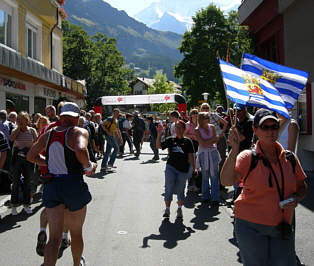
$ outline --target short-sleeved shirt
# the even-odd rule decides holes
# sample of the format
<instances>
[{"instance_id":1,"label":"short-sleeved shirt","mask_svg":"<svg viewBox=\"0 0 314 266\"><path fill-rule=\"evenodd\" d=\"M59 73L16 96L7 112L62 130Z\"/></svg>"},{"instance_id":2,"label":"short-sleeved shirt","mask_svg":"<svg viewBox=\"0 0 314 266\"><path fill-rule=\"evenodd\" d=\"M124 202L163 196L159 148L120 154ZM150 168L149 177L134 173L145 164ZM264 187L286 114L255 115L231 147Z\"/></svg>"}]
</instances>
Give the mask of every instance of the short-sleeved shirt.
<instances>
[{"instance_id":1,"label":"short-sleeved shirt","mask_svg":"<svg viewBox=\"0 0 314 266\"><path fill-rule=\"evenodd\" d=\"M245 181L242 192L236 200L234 206L235 217L251 222L264 225L275 226L284 221L288 223L291 223L293 215L293 210L282 210L279 206L280 199L274 177L271 173L271 170L263 164L262 160L259 160L255 168L249 174ZM296 158L295 174L291 164L286 158L284 148L277 142L275 142L276 148L279 153L279 160L281 164L284 176L284 181L285 185L284 190L284 199L290 198L292 194L296 193L296 187L297 181L301 181L305 179L306 175L301 167L298 159ZM243 150L237 157L235 168L235 171L240 174L242 179L248 174L252 156L251 150ZM280 167L278 163L270 163L276 175L281 190L282 188L282 183ZM260 156L264 156L257 141L256 148L256 154Z\"/></svg>"},{"instance_id":2,"label":"short-sleeved shirt","mask_svg":"<svg viewBox=\"0 0 314 266\"><path fill-rule=\"evenodd\" d=\"M9 146L8 141L5 135L1 130L0 133L0 152L2 152L6 151L10 149Z\"/></svg>"},{"instance_id":3,"label":"short-sleeved shirt","mask_svg":"<svg viewBox=\"0 0 314 266\"><path fill-rule=\"evenodd\" d=\"M117 119L116 119L112 117L109 118L108 117L104 123L104 125L111 134L114 135L114 133L117 127L118 127L118 123Z\"/></svg>"},{"instance_id":4,"label":"short-sleeved shirt","mask_svg":"<svg viewBox=\"0 0 314 266\"><path fill-rule=\"evenodd\" d=\"M192 142L189 138L183 137L185 138L179 138L172 136L171 136L162 141L161 143L161 147L163 150L167 148L169 148L169 157L167 163L168 164L169 164L178 170L178 171L186 173L189 171L189 166L190 166L188 154L194 152L194 150Z\"/></svg>"}]
</instances>

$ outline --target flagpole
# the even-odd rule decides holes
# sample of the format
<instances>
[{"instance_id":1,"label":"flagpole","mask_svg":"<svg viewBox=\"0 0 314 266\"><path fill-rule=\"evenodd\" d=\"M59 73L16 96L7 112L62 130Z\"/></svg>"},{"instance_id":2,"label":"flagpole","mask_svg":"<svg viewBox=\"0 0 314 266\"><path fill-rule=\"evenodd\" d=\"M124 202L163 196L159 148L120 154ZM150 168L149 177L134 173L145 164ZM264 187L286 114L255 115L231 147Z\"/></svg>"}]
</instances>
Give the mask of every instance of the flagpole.
<instances>
[{"instance_id":1,"label":"flagpole","mask_svg":"<svg viewBox=\"0 0 314 266\"><path fill-rule=\"evenodd\" d=\"M227 96L227 90L225 84L223 80L223 78L222 71L221 73L222 83L223 83L225 94L226 99L227 103L227 113L229 113L230 121L232 126L234 125L232 117L230 112L229 107L230 102ZM221 70L219 60L220 58L218 50L217 50L216 54L219 65L219 66L220 72Z\"/></svg>"}]
</instances>

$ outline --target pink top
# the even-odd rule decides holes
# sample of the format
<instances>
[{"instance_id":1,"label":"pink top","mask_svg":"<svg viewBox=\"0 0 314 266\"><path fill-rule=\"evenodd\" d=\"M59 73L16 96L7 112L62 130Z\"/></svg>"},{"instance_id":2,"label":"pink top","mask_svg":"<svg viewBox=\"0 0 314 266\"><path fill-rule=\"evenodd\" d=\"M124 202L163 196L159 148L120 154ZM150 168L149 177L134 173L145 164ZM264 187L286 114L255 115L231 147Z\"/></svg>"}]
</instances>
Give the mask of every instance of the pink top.
<instances>
[{"instance_id":1,"label":"pink top","mask_svg":"<svg viewBox=\"0 0 314 266\"><path fill-rule=\"evenodd\" d=\"M194 123L190 121L189 120L186 124L187 130L187 134L189 135L193 135L188 137L191 138L189 139L196 140L195 133L196 124L195 126Z\"/></svg>"},{"instance_id":2,"label":"pink top","mask_svg":"<svg viewBox=\"0 0 314 266\"><path fill-rule=\"evenodd\" d=\"M213 137L213 131L209 124L208 125L208 134L206 130L200 127L198 127L199 131L200 131L200 136L201 134L202 139L207 140ZM205 151L209 149L207 148L216 148L216 144L212 144L205 147L200 144L199 147L199 152Z\"/></svg>"}]
</instances>

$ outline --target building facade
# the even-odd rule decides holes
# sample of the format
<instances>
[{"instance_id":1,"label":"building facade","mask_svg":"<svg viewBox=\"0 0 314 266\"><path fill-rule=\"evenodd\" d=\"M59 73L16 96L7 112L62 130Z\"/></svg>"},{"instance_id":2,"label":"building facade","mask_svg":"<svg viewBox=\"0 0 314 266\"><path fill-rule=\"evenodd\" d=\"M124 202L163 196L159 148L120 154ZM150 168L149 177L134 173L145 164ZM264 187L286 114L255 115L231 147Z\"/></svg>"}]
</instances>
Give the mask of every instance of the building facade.
<instances>
[{"instance_id":1,"label":"building facade","mask_svg":"<svg viewBox=\"0 0 314 266\"><path fill-rule=\"evenodd\" d=\"M43 113L46 105L51 104L55 104L62 99L73 101L83 107L85 103L86 88L83 84L70 78L64 76L62 66L62 57L63 51L62 46L61 13L60 0L0 0L0 109L5 109L9 111L27 111L31 114L37 112Z\"/></svg>"},{"instance_id":2,"label":"building facade","mask_svg":"<svg viewBox=\"0 0 314 266\"><path fill-rule=\"evenodd\" d=\"M314 123L314 106L312 98L314 91L314 28L311 20L314 7L314 1L308 0L243 0L238 10L240 24L248 26L250 31L255 37L257 45L256 55L269 60L291 67L309 72L309 80L294 109L295 117L298 121L300 126L300 131L298 155L305 170L314 170L313 159L314 161L314 137L312 134L312 126Z\"/></svg>"}]
</instances>

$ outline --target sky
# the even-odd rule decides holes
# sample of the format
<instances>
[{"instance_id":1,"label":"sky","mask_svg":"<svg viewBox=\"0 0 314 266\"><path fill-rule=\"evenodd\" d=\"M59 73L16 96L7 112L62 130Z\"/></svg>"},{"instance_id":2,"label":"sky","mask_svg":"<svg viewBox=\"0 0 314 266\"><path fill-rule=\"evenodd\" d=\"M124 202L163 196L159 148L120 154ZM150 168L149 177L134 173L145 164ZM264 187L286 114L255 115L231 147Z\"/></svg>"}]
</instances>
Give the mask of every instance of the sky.
<instances>
[{"instance_id":1,"label":"sky","mask_svg":"<svg viewBox=\"0 0 314 266\"><path fill-rule=\"evenodd\" d=\"M129 14L127 15L133 16L142 10L147 7L152 3L154 2L158 2L158 0L103 0L106 2L110 4L111 6L116 8L120 10L124 10ZM240 0L208 0L209 4L212 2L215 4L222 4L222 5L226 4L232 6L232 4L240 3L242 1ZM198 1L196 0L187 0L190 1ZM182 0L183 4L185 0Z\"/></svg>"}]
</instances>

